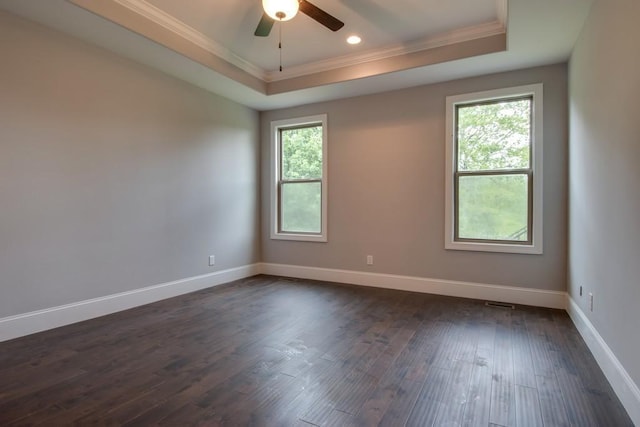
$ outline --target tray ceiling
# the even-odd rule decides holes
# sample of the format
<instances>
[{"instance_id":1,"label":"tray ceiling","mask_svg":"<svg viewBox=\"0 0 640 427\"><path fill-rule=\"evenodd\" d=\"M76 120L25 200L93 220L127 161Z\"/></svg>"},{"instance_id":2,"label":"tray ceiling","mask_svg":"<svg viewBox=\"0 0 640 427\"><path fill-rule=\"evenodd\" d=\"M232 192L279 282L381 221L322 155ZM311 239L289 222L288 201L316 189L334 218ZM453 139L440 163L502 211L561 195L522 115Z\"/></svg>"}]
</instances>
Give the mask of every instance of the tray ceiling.
<instances>
[{"instance_id":1,"label":"tray ceiling","mask_svg":"<svg viewBox=\"0 0 640 427\"><path fill-rule=\"evenodd\" d=\"M262 13L261 0L193 0L187 1L159 0L0 0L0 7L102 46L212 91L258 109L267 109L394 89L480 74L562 61L567 59L589 10L592 0L448 0L399 0L392 2L380 0L310 0L314 4L345 22L345 26L335 34L304 14L299 14L290 21L276 24L269 37L255 37L253 33ZM346 43L346 38L353 33L362 37L363 42L355 47ZM279 72L278 25L282 32L282 58L283 72Z\"/></svg>"}]
</instances>

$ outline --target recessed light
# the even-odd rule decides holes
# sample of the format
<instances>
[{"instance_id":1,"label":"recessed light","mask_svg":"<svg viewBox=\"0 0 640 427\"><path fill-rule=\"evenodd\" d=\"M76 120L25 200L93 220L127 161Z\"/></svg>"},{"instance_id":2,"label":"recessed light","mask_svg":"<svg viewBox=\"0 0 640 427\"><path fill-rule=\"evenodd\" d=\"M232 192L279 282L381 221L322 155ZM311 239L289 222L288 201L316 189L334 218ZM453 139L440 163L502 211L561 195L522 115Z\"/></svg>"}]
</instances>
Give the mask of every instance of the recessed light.
<instances>
[{"instance_id":1,"label":"recessed light","mask_svg":"<svg viewBox=\"0 0 640 427\"><path fill-rule=\"evenodd\" d=\"M362 41L360 37L356 35L352 35L347 38L347 42L352 45L354 45L358 44Z\"/></svg>"}]
</instances>

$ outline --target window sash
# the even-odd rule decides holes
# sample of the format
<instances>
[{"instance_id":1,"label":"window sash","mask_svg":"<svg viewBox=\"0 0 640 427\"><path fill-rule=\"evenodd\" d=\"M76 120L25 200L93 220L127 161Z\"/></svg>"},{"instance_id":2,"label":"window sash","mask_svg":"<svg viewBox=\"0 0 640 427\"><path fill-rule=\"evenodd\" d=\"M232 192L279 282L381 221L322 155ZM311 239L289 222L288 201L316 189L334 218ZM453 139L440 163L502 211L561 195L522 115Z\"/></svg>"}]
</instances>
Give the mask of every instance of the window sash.
<instances>
[{"instance_id":1,"label":"window sash","mask_svg":"<svg viewBox=\"0 0 640 427\"><path fill-rule=\"evenodd\" d=\"M528 146L529 150L528 162L529 164L527 169L532 171L533 154L534 100L533 95L521 95L523 96L506 97L488 100L465 103L461 103L455 104L455 148L454 152L455 156L454 162L455 160L454 168L457 173L459 166L459 129L459 112L461 108L466 108L470 107L488 105L525 100L529 100L529 142ZM475 169L477 170L464 170L471 172L478 172L490 169ZM510 169L504 169L491 169L497 171L505 171Z\"/></svg>"},{"instance_id":2,"label":"window sash","mask_svg":"<svg viewBox=\"0 0 640 427\"><path fill-rule=\"evenodd\" d=\"M320 128L324 133L323 125L322 121L315 123L310 123L291 126L283 127L278 127L278 152L279 156L278 163L278 179L282 181L286 180L283 175L284 175L283 140L283 133L288 131L311 128ZM317 179L321 180L324 168L323 167L325 160L323 157L321 160L320 176L309 178L303 178L306 179Z\"/></svg>"},{"instance_id":3,"label":"window sash","mask_svg":"<svg viewBox=\"0 0 640 427\"><path fill-rule=\"evenodd\" d=\"M454 176L454 241L458 242L481 243L492 243L529 246L533 244L533 173L532 169L510 169L508 170L474 171L455 171ZM459 234L460 227L459 180L461 176L527 176L527 240L491 239L477 239L460 237Z\"/></svg>"},{"instance_id":4,"label":"window sash","mask_svg":"<svg viewBox=\"0 0 640 427\"><path fill-rule=\"evenodd\" d=\"M453 241L464 243L484 243L529 246L533 245L534 207L534 200L533 158L534 102L533 94L499 97L491 99L457 103L454 105L455 123L454 135L453 196ZM469 108L486 105L504 104L523 100L529 101L528 167L515 169L509 168L459 170L460 164L460 109ZM520 175L527 176L527 205L526 240L498 239L489 239L460 237L460 177L471 176L508 176Z\"/></svg>"},{"instance_id":5,"label":"window sash","mask_svg":"<svg viewBox=\"0 0 640 427\"><path fill-rule=\"evenodd\" d=\"M321 169L321 174L319 178L296 179L285 179L283 176L284 172L283 143L283 133L290 130L302 129L318 127L322 128L322 123L311 123L278 128L278 151L279 155L278 170L277 197L278 210L277 227L278 234L305 235L322 235L322 220L320 230L316 232L294 231L290 230L288 231L283 229L283 185L291 183L320 183L321 199L323 190L322 179L322 174L324 158L322 160ZM322 215L322 206L320 206L320 215Z\"/></svg>"},{"instance_id":6,"label":"window sash","mask_svg":"<svg viewBox=\"0 0 640 427\"><path fill-rule=\"evenodd\" d=\"M321 218L320 231L316 232L312 232L289 230L283 230L283 210L283 187L287 184L312 183L316 183L320 184L320 197L322 201L323 190L322 179L307 179L285 180L280 179L278 183L277 188L278 217L277 220L277 231L279 234L302 235L307 235L311 236L322 235L323 231L322 226L322 216ZM320 206L320 215L322 215L322 206Z\"/></svg>"}]
</instances>

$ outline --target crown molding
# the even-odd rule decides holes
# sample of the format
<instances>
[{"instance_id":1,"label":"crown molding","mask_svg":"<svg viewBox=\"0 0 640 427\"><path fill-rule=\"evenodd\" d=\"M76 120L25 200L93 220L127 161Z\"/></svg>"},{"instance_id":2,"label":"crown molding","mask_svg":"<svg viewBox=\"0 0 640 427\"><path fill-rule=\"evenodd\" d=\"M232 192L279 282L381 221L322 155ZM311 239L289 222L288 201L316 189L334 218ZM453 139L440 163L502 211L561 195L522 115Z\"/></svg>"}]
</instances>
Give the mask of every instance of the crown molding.
<instances>
[{"instance_id":1,"label":"crown molding","mask_svg":"<svg viewBox=\"0 0 640 427\"><path fill-rule=\"evenodd\" d=\"M316 86L402 70L436 63L506 50L508 0L496 0L496 19L492 22L462 28L405 43L400 43L366 51L290 67L281 72L264 69L241 57L204 34L145 0L67 0L75 4L140 34L201 64L255 90L268 95ZM164 33L156 31L160 28Z\"/></svg>"},{"instance_id":2,"label":"crown molding","mask_svg":"<svg viewBox=\"0 0 640 427\"><path fill-rule=\"evenodd\" d=\"M342 56L292 67L281 72L277 71L268 71L235 54L231 51L188 25L144 0L111 0L126 8L146 18L190 42L204 49L214 55L236 66L255 77L259 78L268 83L337 69L390 58L402 56L421 51L500 34L506 32L508 0L496 0L497 19L493 22L467 27L404 44L391 45L361 53Z\"/></svg>"},{"instance_id":3,"label":"crown molding","mask_svg":"<svg viewBox=\"0 0 640 427\"><path fill-rule=\"evenodd\" d=\"M483 55L505 51L507 47L506 38L506 33L500 33L494 35L422 50L411 53L325 71L316 72L311 74L274 81L267 83L267 94L271 95L354 80L407 70L411 69Z\"/></svg>"},{"instance_id":4,"label":"crown molding","mask_svg":"<svg viewBox=\"0 0 640 427\"><path fill-rule=\"evenodd\" d=\"M353 55L346 55L326 60L309 63L298 66L289 67L281 72L277 71L270 71L266 73L265 81L270 82L290 79L303 76L362 64L410 54L440 47L451 45L501 34L506 32L505 24L497 20L492 22L464 28L421 39L405 44L398 44L370 50L366 52Z\"/></svg>"},{"instance_id":5,"label":"crown molding","mask_svg":"<svg viewBox=\"0 0 640 427\"><path fill-rule=\"evenodd\" d=\"M234 65L255 77L266 80L266 71L232 52L207 36L167 13L144 0L111 0L116 3L139 15L144 17L170 31L182 38L198 46L212 54Z\"/></svg>"}]
</instances>

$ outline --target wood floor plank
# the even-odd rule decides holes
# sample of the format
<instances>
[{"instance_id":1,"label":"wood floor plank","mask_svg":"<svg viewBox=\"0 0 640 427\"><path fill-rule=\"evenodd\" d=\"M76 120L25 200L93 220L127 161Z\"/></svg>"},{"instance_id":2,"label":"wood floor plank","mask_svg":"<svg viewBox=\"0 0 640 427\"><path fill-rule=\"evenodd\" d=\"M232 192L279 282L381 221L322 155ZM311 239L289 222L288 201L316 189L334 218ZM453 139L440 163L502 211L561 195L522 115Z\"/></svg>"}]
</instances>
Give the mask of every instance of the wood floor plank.
<instances>
[{"instance_id":1,"label":"wood floor plank","mask_svg":"<svg viewBox=\"0 0 640 427\"><path fill-rule=\"evenodd\" d=\"M515 392L512 345L511 316L511 312L506 310L497 317L496 326L496 334L494 350L494 358L491 393L490 410L490 422L496 424L504 426L511 426L515 425Z\"/></svg>"},{"instance_id":2,"label":"wood floor plank","mask_svg":"<svg viewBox=\"0 0 640 427\"><path fill-rule=\"evenodd\" d=\"M376 426L534 426L632 426L631 421L568 316L563 311L521 306L514 310L486 307L482 301L268 276L258 276L18 339L0 344L0 425L136 425Z\"/></svg>"},{"instance_id":3,"label":"wood floor plank","mask_svg":"<svg viewBox=\"0 0 640 427\"><path fill-rule=\"evenodd\" d=\"M342 411L335 408L322 426L333 427L354 427L358 425L355 417L351 414Z\"/></svg>"},{"instance_id":4,"label":"wood floor plank","mask_svg":"<svg viewBox=\"0 0 640 427\"><path fill-rule=\"evenodd\" d=\"M532 388L536 388L536 382L531 349L530 344L530 337L526 325L524 313L520 310L512 310L511 316L512 322L512 343L514 366L514 383L517 385Z\"/></svg>"},{"instance_id":5,"label":"wood floor plank","mask_svg":"<svg viewBox=\"0 0 640 427\"><path fill-rule=\"evenodd\" d=\"M345 349L338 352L342 354L336 360L324 359L331 361L334 367L329 374L319 378L318 387L323 389L324 393L317 395L317 400L308 413L302 416L305 421L319 423L322 419L317 417L319 409L323 407L350 411L355 412L366 399L365 393L375 385L376 380L372 377L365 377L364 371L354 366L368 350L369 345L360 345L350 346L352 339L346 339L338 345ZM328 415L326 411L322 411L322 416Z\"/></svg>"},{"instance_id":6,"label":"wood floor plank","mask_svg":"<svg viewBox=\"0 0 640 427\"><path fill-rule=\"evenodd\" d=\"M424 385L424 381L415 381L403 379L393 391L394 397L388 405L379 424L381 426L401 426L410 425L407 420L411 414L420 393Z\"/></svg>"},{"instance_id":7,"label":"wood floor plank","mask_svg":"<svg viewBox=\"0 0 640 427\"><path fill-rule=\"evenodd\" d=\"M461 425L464 419L464 411L468 402L470 385L473 367L474 365L461 359L457 361L454 367L450 383L441 398L442 405L436 417L434 425L440 425L444 426L449 425Z\"/></svg>"},{"instance_id":8,"label":"wood floor plank","mask_svg":"<svg viewBox=\"0 0 640 427\"><path fill-rule=\"evenodd\" d=\"M545 427L565 427L570 425L566 409L559 385L555 376L552 377L538 376L536 378L542 417L543 421Z\"/></svg>"},{"instance_id":9,"label":"wood floor plank","mask_svg":"<svg viewBox=\"0 0 640 427\"><path fill-rule=\"evenodd\" d=\"M541 412L541 408L537 389L520 385L516 385L515 389L516 417L516 426L521 427L538 427L543 425L543 421Z\"/></svg>"},{"instance_id":10,"label":"wood floor plank","mask_svg":"<svg viewBox=\"0 0 640 427\"><path fill-rule=\"evenodd\" d=\"M467 396L467 401L465 406L461 425L471 427L488 425L490 416L491 387L492 383L492 375L491 366L486 361L492 359L493 351L485 347L479 347L476 356L476 361L473 365Z\"/></svg>"},{"instance_id":11,"label":"wood floor plank","mask_svg":"<svg viewBox=\"0 0 640 427\"><path fill-rule=\"evenodd\" d=\"M435 367L430 370L424 383L421 391L414 405L407 422L407 425L414 426L418 426L433 425L439 412L446 409L445 396L446 390L450 387L453 375L452 371Z\"/></svg>"},{"instance_id":12,"label":"wood floor plank","mask_svg":"<svg viewBox=\"0 0 640 427\"><path fill-rule=\"evenodd\" d=\"M365 425L376 425L380 423L387 412L394 412L390 408L395 398L401 398L406 402L409 397L406 396L406 390L403 388L404 384L409 384L409 389L415 386L417 388L418 382L406 379L407 369L395 369L393 362L404 350L413 336L417 333L414 329L403 328L394 338L386 348L384 352L371 367L367 373L378 379L376 388L370 394L359 410L359 420ZM417 398L417 391L414 396Z\"/></svg>"},{"instance_id":13,"label":"wood floor plank","mask_svg":"<svg viewBox=\"0 0 640 427\"><path fill-rule=\"evenodd\" d=\"M553 327L551 323L542 316L538 314L530 316L526 316L526 329L528 332L528 340L531 353L531 361L533 365L533 370L536 376L544 376L552 378L557 368L558 362L556 346L553 340L553 333L549 333Z\"/></svg>"},{"instance_id":14,"label":"wood floor plank","mask_svg":"<svg viewBox=\"0 0 640 427\"><path fill-rule=\"evenodd\" d=\"M0 426L4 422L10 422L22 419L25 411L37 413L51 404L46 398L49 389L58 387L66 384L73 380L87 375L87 371L71 368L59 371L53 371L35 378L30 375L26 377L24 381L19 383L13 383L9 389L0 395Z\"/></svg>"},{"instance_id":15,"label":"wood floor plank","mask_svg":"<svg viewBox=\"0 0 640 427\"><path fill-rule=\"evenodd\" d=\"M595 415L583 388L579 378L573 374L560 370L558 373L558 382L562 397L564 401L569 421L572 425L581 426L597 426L598 424Z\"/></svg>"}]
</instances>

